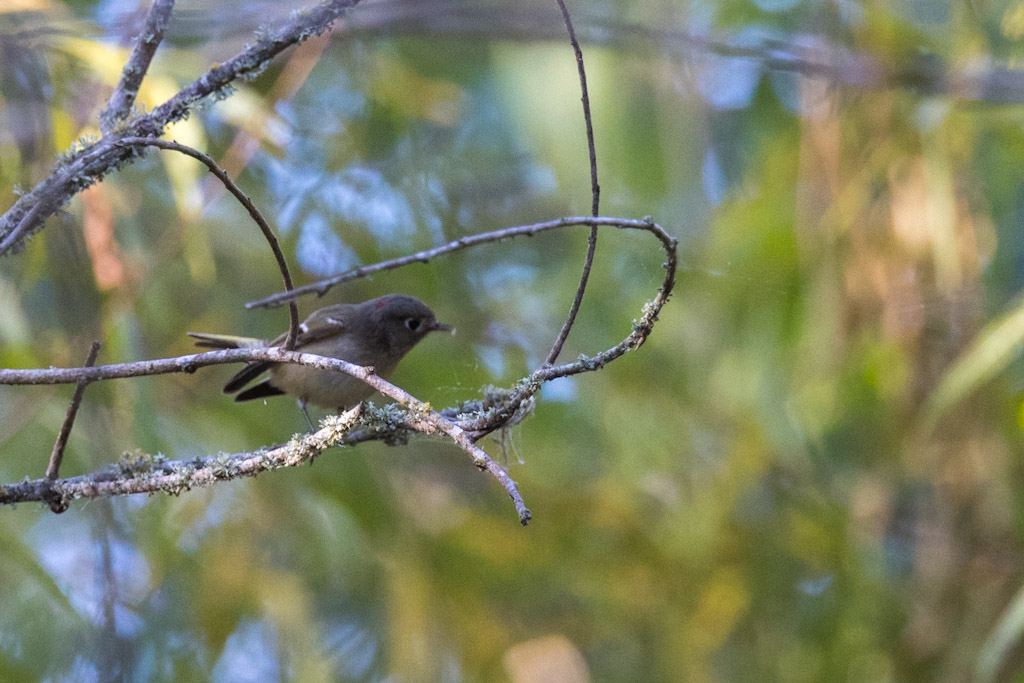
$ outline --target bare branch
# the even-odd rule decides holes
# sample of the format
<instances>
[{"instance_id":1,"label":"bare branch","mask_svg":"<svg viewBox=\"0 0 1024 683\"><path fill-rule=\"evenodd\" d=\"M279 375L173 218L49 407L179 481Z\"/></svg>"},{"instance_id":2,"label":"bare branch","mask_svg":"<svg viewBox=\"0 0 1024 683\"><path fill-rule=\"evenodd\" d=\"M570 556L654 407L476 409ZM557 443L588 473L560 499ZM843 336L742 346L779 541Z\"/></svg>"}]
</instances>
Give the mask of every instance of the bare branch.
<instances>
[{"instance_id":1,"label":"bare branch","mask_svg":"<svg viewBox=\"0 0 1024 683\"><path fill-rule=\"evenodd\" d=\"M56 479L59 473L59 469L68 438L71 430L86 387L89 382L85 380L80 380L77 385L57 439L54 445L45 474L48 479ZM100 346L99 341L94 341L91 345L84 367L92 367L96 360Z\"/></svg>"},{"instance_id":2,"label":"bare branch","mask_svg":"<svg viewBox=\"0 0 1024 683\"><path fill-rule=\"evenodd\" d=\"M222 182L225 187L243 206L258 226L269 244L281 273L286 291L294 291L293 283L285 257L276 236L262 215L256 208L251 200L216 162L212 157L191 147L173 141L151 138L127 137L119 140L118 144L128 146L153 146L163 149L177 151L199 160ZM283 346L287 351L293 348L298 335L299 321L297 305L293 299L289 304L290 323L287 337Z\"/></svg>"},{"instance_id":3,"label":"bare branch","mask_svg":"<svg viewBox=\"0 0 1024 683\"><path fill-rule=\"evenodd\" d=\"M171 18L175 0L154 0L146 17L128 61L122 71L121 78L111 96L106 109L100 113L100 125L104 135L109 134L118 121L128 118L138 93L139 88L166 30Z\"/></svg>"},{"instance_id":4,"label":"bare branch","mask_svg":"<svg viewBox=\"0 0 1024 683\"><path fill-rule=\"evenodd\" d=\"M598 179L596 152L586 75L582 52L567 8L563 0L556 0L561 12L575 54L581 89L581 96L588 144L592 194L592 216L599 216L600 189ZM591 228L588 238L588 246L583 269L575 296L566 319L544 363L549 366L555 362L573 326L583 298L595 255L597 239L597 224L590 223Z\"/></svg>"},{"instance_id":5,"label":"bare branch","mask_svg":"<svg viewBox=\"0 0 1024 683\"><path fill-rule=\"evenodd\" d=\"M289 47L326 31L341 14L357 4L360 0L330 0L305 12L295 13L290 21L277 31L260 35L257 41L232 58L212 68L153 111L128 121L121 133L123 137L159 137L168 124L186 118L201 100L225 96L228 87L237 78L255 76L278 54ZM87 143L60 162L50 175L21 197L0 218L0 255L20 247L24 240L43 225L44 221L74 196L122 165L132 163L137 156L137 151L118 145L116 136L111 135L97 141Z\"/></svg>"},{"instance_id":6,"label":"bare branch","mask_svg":"<svg viewBox=\"0 0 1024 683\"><path fill-rule=\"evenodd\" d=\"M352 269L309 284L297 287L290 292L281 292L246 303L246 308L268 308L281 305L300 296L314 293L321 297L336 285L365 277L377 272L388 271L416 263L426 264L432 259L438 256L487 243L498 242L521 236L529 236L564 227L593 225L642 230L653 233L665 244L666 239L674 241L659 225L651 221L610 217L589 217L571 216L543 222L506 228L459 238L443 245L405 256Z\"/></svg>"},{"instance_id":7,"label":"bare branch","mask_svg":"<svg viewBox=\"0 0 1024 683\"><path fill-rule=\"evenodd\" d=\"M65 448L88 382L84 381L79 381L74 392L63 423L56 440L45 473L45 478L51 481L57 479ZM100 347L99 341L93 341L85 363L85 367L94 366ZM60 513L66 510L66 504L58 497L51 496L47 501L53 512Z\"/></svg>"}]
</instances>

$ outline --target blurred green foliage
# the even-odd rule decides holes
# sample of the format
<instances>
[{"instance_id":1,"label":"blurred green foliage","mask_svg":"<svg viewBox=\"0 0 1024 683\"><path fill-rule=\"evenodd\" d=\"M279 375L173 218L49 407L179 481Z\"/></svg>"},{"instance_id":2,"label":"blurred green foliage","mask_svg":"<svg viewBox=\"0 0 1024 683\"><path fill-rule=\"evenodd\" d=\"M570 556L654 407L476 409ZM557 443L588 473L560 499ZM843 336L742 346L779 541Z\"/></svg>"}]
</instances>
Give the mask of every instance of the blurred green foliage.
<instances>
[{"instance_id":1,"label":"blurred green foliage","mask_svg":"<svg viewBox=\"0 0 1024 683\"><path fill-rule=\"evenodd\" d=\"M0 680L540 680L849 680L1016 680L1023 669L1024 514L1021 290L1024 255L1024 109L936 88L936 78L1015 63L1024 33L1024 2L668 0L656 3L574 3L590 78L604 214L654 218L680 240L682 264L675 295L647 344L602 370L545 387L533 416L485 448L506 460L536 518L523 530L503 492L444 440L415 439L407 448L376 444L325 454L313 465L181 495L78 503L58 517L33 504L0 511ZM590 211L589 173L574 61L553 3L514 9L468 2L425 6L430 22L407 2L359 6L347 28L286 55L259 78L169 133L221 159L278 229L299 283L485 230ZM272 336L286 325L285 311L247 311L242 304L278 290L280 277L255 226L193 160L153 152L81 196L0 268L0 366L79 365L93 339L102 341L101 363L188 353L187 329ZM337 288L326 299L353 302L394 290L422 297L459 334L428 339L406 359L393 380L436 407L475 397L485 384L509 385L542 361L573 296L585 248L585 229L467 251ZM145 4L37 1L0 9L0 190L4 206L46 175L56 155L95 126ZM305 424L290 401L235 405L218 391L230 368L209 368L194 374L92 384L71 439L63 474L88 472L137 448L179 459L284 441ZM607 348L622 338L661 279L659 247L645 235L602 232L590 288L562 359ZM295 7L284 3L232 2L213 10L182 2L139 102L150 108ZM0 387L0 479L40 476L71 392L69 387ZM755 56L725 56L686 35L763 51L823 45L881 67L884 79L851 84L826 72L770 71ZM886 83L901 68L915 77Z\"/></svg>"}]
</instances>

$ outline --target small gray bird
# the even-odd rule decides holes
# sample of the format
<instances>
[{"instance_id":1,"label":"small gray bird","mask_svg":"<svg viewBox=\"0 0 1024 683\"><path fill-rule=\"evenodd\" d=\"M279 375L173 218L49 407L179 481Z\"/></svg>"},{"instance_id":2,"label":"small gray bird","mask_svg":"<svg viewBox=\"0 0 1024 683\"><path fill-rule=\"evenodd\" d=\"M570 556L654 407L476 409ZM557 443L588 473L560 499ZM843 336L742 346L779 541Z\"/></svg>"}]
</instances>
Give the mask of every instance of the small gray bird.
<instances>
[{"instance_id":1,"label":"small gray bird","mask_svg":"<svg viewBox=\"0 0 1024 683\"><path fill-rule=\"evenodd\" d=\"M453 329L448 325L439 323L430 309L415 297L398 294L390 294L357 304L334 304L315 311L300 326L294 350L341 359L363 366L373 366L377 375L386 378L394 371L402 357L430 332ZM234 400L239 402L285 394L295 396L304 412L306 402L340 411L352 407L373 393L374 389L362 381L343 373L293 364L259 361L248 364L228 381L223 390L227 394L238 392ZM196 346L212 348L250 348L284 344L286 333L270 341L245 337L187 332L197 340ZM269 370L269 378L246 389L246 385Z\"/></svg>"}]
</instances>

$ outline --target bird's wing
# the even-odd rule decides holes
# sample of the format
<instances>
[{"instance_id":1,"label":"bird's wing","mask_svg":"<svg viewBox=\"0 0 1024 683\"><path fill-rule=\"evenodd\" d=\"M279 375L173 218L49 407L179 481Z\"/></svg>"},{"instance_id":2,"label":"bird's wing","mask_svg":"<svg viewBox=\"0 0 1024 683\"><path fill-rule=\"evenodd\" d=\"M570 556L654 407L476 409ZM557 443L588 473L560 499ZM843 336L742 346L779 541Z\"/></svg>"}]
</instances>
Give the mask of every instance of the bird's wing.
<instances>
[{"instance_id":1,"label":"bird's wing","mask_svg":"<svg viewBox=\"0 0 1024 683\"><path fill-rule=\"evenodd\" d=\"M345 303L325 307L313 312L299 327L299 335L295 341L295 350L301 350L303 346L340 334L345 330L344 313L353 306ZM252 362L227 381L224 387L224 393L233 393L241 389L275 365L267 360L261 360L256 362ZM269 396L284 392L267 382L262 382L233 398L240 401ZM241 339L226 335L192 335L210 344L226 340ZM289 336L287 332L268 342L260 341L260 345L273 346L281 346Z\"/></svg>"},{"instance_id":2,"label":"bird's wing","mask_svg":"<svg viewBox=\"0 0 1024 683\"><path fill-rule=\"evenodd\" d=\"M345 316L355 306L351 304L336 304L319 309L311 314L300 326L295 348L299 350L304 346L341 333L345 328ZM287 332L268 342L258 339L240 336L187 332L188 335L198 340L197 346L222 349L235 348L252 348L268 346L280 346L286 340ZM268 361L256 361L248 364L228 381L223 390L226 394L239 391L264 372L276 364ZM265 392L269 388L280 391L265 382L266 386L261 390L256 391L262 384L247 391L252 393L243 392L244 398L238 397L238 401L272 395Z\"/></svg>"},{"instance_id":3,"label":"bird's wing","mask_svg":"<svg viewBox=\"0 0 1024 683\"><path fill-rule=\"evenodd\" d=\"M354 305L350 304L336 304L319 309L312 314L299 326L299 334L296 340L295 349L299 350L304 346L342 333L346 328L346 319ZM284 343L288 333L282 333L269 344L273 346L279 346Z\"/></svg>"}]
</instances>

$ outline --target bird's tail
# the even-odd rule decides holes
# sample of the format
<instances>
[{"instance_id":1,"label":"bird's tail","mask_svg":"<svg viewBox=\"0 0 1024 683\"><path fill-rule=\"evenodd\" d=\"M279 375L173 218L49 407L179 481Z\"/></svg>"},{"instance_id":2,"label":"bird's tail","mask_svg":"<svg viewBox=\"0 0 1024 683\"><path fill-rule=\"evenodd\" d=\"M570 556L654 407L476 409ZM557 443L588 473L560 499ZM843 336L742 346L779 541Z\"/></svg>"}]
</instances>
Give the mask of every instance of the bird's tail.
<instances>
[{"instance_id":1,"label":"bird's tail","mask_svg":"<svg viewBox=\"0 0 1024 683\"><path fill-rule=\"evenodd\" d=\"M196 346L200 347L218 349L249 348L253 348L265 346L266 342L260 339L240 336L203 333L186 332L187 335L197 339Z\"/></svg>"},{"instance_id":2,"label":"bird's tail","mask_svg":"<svg viewBox=\"0 0 1024 683\"><path fill-rule=\"evenodd\" d=\"M195 346L217 349L252 348L264 347L268 343L261 339L231 335L187 332L186 334L198 340ZM245 367L230 379L223 389L224 393L233 393L238 391L271 367L274 364L266 361L249 362ZM274 395L270 393L253 393L253 389L249 391L252 395L239 400L247 400L268 395Z\"/></svg>"}]
</instances>

